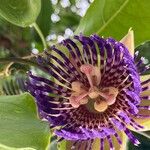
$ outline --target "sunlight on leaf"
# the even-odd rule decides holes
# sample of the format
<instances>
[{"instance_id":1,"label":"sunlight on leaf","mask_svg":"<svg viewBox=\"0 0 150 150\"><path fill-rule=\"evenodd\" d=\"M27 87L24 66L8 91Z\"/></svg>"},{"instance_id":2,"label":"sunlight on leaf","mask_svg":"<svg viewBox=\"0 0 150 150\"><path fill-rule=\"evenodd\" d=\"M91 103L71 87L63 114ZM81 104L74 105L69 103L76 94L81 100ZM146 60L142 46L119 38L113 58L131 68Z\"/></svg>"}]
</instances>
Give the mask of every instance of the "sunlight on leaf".
<instances>
[{"instance_id":1,"label":"sunlight on leaf","mask_svg":"<svg viewBox=\"0 0 150 150\"><path fill-rule=\"evenodd\" d=\"M81 21L75 33L77 34L81 32L86 35L89 35L95 33L99 34L101 36L111 36L119 40L124 36L131 26L135 33L135 45L137 45L144 41L149 40L150 38L150 25L149 27L150 21L150 1L148 0L142 0L144 1L136 0L95 0L91 5L88 10L86 14Z\"/></svg>"},{"instance_id":2,"label":"sunlight on leaf","mask_svg":"<svg viewBox=\"0 0 150 150\"><path fill-rule=\"evenodd\" d=\"M8 21L14 24L22 27L26 27L34 23L38 16L40 12L41 6L41 0L0 0L0 15Z\"/></svg>"}]
</instances>

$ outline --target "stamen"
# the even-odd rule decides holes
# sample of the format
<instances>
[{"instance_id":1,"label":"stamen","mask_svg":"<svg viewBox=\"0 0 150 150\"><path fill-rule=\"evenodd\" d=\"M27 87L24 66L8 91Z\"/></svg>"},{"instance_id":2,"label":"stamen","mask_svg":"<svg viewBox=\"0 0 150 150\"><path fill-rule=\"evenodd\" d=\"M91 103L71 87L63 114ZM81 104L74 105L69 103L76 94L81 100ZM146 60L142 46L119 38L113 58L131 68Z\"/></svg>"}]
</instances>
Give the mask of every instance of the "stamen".
<instances>
[{"instance_id":1,"label":"stamen","mask_svg":"<svg viewBox=\"0 0 150 150\"><path fill-rule=\"evenodd\" d=\"M118 94L119 93L117 88L111 87L109 87L109 94L112 94L116 97Z\"/></svg>"},{"instance_id":2,"label":"stamen","mask_svg":"<svg viewBox=\"0 0 150 150\"><path fill-rule=\"evenodd\" d=\"M102 92L99 91L99 95L106 99L110 99L109 98L108 94L106 94Z\"/></svg>"},{"instance_id":3,"label":"stamen","mask_svg":"<svg viewBox=\"0 0 150 150\"><path fill-rule=\"evenodd\" d=\"M88 103L88 98L84 97L86 98L82 98L80 101L80 105L81 103L83 105Z\"/></svg>"},{"instance_id":4,"label":"stamen","mask_svg":"<svg viewBox=\"0 0 150 150\"><path fill-rule=\"evenodd\" d=\"M116 98L118 94L119 93L117 88L111 87L108 88L108 93L107 91L108 95L106 97L106 102L109 104L107 105L111 105L115 103L116 99Z\"/></svg>"},{"instance_id":5,"label":"stamen","mask_svg":"<svg viewBox=\"0 0 150 150\"><path fill-rule=\"evenodd\" d=\"M81 105L79 104L86 104L88 102L88 98L84 98L90 93L88 92L85 92L81 93L78 97L77 95L76 97L77 93L73 93L69 99L69 101L72 106L72 107L77 108Z\"/></svg>"},{"instance_id":6,"label":"stamen","mask_svg":"<svg viewBox=\"0 0 150 150\"><path fill-rule=\"evenodd\" d=\"M81 92L82 83L78 82L80 81L74 81L76 82L72 82L71 87L72 85L72 90L76 92Z\"/></svg>"},{"instance_id":7,"label":"stamen","mask_svg":"<svg viewBox=\"0 0 150 150\"><path fill-rule=\"evenodd\" d=\"M86 93L82 93L82 94L75 98L75 101L79 102L80 100L86 97L89 93L87 91Z\"/></svg>"},{"instance_id":8,"label":"stamen","mask_svg":"<svg viewBox=\"0 0 150 150\"><path fill-rule=\"evenodd\" d=\"M143 82L141 87L139 75L146 71L150 70L150 66L144 65L148 62L143 58L138 62L137 57L135 63L131 57L126 47L122 43L118 42L111 38L105 39L95 35L89 37L85 37L81 35L76 38L78 41L73 42L72 40L68 39L62 42L61 46L65 46L69 53L65 54L55 46L49 48L56 54L51 55L48 50L43 57L38 57L38 64L42 67L52 76L58 81L54 82L45 78L30 76L28 85L28 89L36 99L42 121L44 118L55 127L54 132L60 139L59 141L64 140L75 141L71 149L75 148L79 150L84 149L92 150L93 139L97 138L101 140L99 149L104 150L107 145L110 150L114 150L115 145L113 138L118 141L118 144L122 144L121 138L118 134L118 131L124 132L135 145L139 144L138 140L131 133L128 128L129 125L137 130L144 127L137 124L134 120L138 118L143 119L150 118L150 115L141 114L143 110L150 111L150 106L147 104L140 106L140 98L143 102L150 99L149 91L150 93L149 83L150 79ZM55 65L51 63L50 59L55 60ZM57 54L61 57L61 60L54 55Z\"/></svg>"},{"instance_id":9,"label":"stamen","mask_svg":"<svg viewBox=\"0 0 150 150\"><path fill-rule=\"evenodd\" d=\"M69 99L69 101L72 106L72 107L77 108L80 106L80 103L75 100L76 97L75 96L71 96Z\"/></svg>"},{"instance_id":10,"label":"stamen","mask_svg":"<svg viewBox=\"0 0 150 150\"><path fill-rule=\"evenodd\" d=\"M110 105L114 104L116 100L116 99L115 95L111 94L108 96L110 98L106 99L107 104Z\"/></svg>"},{"instance_id":11,"label":"stamen","mask_svg":"<svg viewBox=\"0 0 150 150\"><path fill-rule=\"evenodd\" d=\"M107 102L103 100L98 100L100 101L96 101L94 104L95 111L96 110L99 112L104 112L108 107L108 106Z\"/></svg>"}]
</instances>

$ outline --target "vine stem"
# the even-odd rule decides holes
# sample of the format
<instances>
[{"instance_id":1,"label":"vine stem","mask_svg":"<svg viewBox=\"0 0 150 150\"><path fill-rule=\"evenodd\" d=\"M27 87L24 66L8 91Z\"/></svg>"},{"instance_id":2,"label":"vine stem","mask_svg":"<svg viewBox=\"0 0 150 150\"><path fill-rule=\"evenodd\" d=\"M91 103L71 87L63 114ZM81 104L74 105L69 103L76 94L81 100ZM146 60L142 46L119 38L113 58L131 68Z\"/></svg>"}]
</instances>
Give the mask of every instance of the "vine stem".
<instances>
[{"instance_id":1,"label":"vine stem","mask_svg":"<svg viewBox=\"0 0 150 150\"><path fill-rule=\"evenodd\" d=\"M44 36L42 32L37 24L38 23L34 23L30 26L33 27L34 27L34 28L38 34L41 39L42 42L45 50L47 48L47 44L45 40Z\"/></svg>"},{"instance_id":2,"label":"vine stem","mask_svg":"<svg viewBox=\"0 0 150 150\"><path fill-rule=\"evenodd\" d=\"M30 60L26 60L25 58L18 58L14 57L16 58L0 58L0 63L9 63L8 67L5 69L7 69L8 72L8 68L9 67L14 63L18 63L25 64L29 65L34 66L46 72L47 72L45 69L36 63Z\"/></svg>"}]
</instances>

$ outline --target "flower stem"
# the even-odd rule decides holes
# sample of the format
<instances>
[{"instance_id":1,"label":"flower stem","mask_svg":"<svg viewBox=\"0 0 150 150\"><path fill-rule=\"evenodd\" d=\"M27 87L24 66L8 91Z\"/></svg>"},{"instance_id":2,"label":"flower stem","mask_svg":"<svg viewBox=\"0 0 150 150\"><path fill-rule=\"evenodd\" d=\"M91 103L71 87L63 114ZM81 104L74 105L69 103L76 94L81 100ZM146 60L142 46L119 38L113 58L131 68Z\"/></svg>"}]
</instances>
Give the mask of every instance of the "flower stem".
<instances>
[{"instance_id":1,"label":"flower stem","mask_svg":"<svg viewBox=\"0 0 150 150\"><path fill-rule=\"evenodd\" d=\"M34 28L38 34L41 39L42 42L45 50L47 48L47 44L45 40L44 36L42 32L37 24L38 23L34 23L33 22L32 27L34 27Z\"/></svg>"},{"instance_id":2,"label":"flower stem","mask_svg":"<svg viewBox=\"0 0 150 150\"><path fill-rule=\"evenodd\" d=\"M10 63L12 66L13 63L17 63L26 64L28 65L37 67L42 70L46 72L47 72L44 68L37 64L37 63L30 60L25 59L21 58L0 58L0 63Z\"/></svg>"}]
</instances>

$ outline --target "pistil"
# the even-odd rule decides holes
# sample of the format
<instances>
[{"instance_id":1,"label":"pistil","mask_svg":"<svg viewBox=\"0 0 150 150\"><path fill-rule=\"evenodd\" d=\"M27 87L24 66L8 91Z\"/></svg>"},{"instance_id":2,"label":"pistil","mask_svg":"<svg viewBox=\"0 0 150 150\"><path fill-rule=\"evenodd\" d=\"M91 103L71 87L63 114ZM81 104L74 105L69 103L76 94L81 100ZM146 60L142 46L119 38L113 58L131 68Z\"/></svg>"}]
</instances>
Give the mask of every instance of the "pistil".
<instances>
[{"instance_id":1,"label":"pistil","mask_svg":"<svg viewBox=\"0 0 150 150\"><path fill-rule=\"evenodd\" d=\"M94 103L94 107L96 111L97 110L99 112L104 112L108 107L108 105L106 101L104 100L99 99L99 100Z\"/></svg>"},{"instance_id":2,"label":"pistil","mask_svg":"<svg viewBox=\"0 0 150 150\"><path fill-rule=\"evenodd\" d=\"M101 112L105 111L108 107L110 105L114 104L116 100L116 98L118 94L118 89L111 87L105 88L101 90L96 87L98 83L98 85L99 85L101 78L100 70L98 68L88 64L85 64L80 67L81 72L85 74L87 78L90 85L89 91L86 87L85 88L83 84L78 81L76 81L72 82L72 90L74 91L69 99L70 103L74 108L78 108L81 105L87 104L89 99L95 100L94 101L94 107L97 111Z\"/></svg>"},{"instance_id":3,"label":"pistil","mask_svg":"<svg viewBox=\"0 0 150 150\"><path fill-rule=\"evenodd\" d=\"M82 65L80 68L81 72L85 74L86 75L88 80L91 87L92 89L93 87L93 83L91 75L93 68L93 66L92 65L84 64L86 65Z\"/></svg>"}]
</instances>

